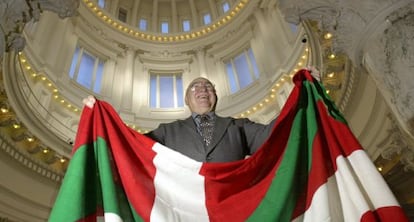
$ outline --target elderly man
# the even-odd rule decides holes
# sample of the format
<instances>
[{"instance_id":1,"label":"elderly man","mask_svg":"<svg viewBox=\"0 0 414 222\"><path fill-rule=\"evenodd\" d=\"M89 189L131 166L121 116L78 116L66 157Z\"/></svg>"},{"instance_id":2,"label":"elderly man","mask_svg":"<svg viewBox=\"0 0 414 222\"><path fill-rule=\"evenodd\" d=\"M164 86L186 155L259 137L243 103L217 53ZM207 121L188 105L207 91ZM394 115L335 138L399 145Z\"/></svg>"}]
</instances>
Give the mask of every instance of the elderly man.
<instances>
[{"instance_id":1,"label":"elderly man","mask_svg":"<svg viewBox=\"0 0 414 222\"><path fill-rule=\"evenodd\" d=\"M202 78L195 78L189 85L186 91L185 100L186 104L192 112L191 116L183 120L178 120L170 123L162 124L156 129L146 135L160 143L185 155L195 160L203 162L226 162L244 159L245 157L254 153L266 139L270 133L275 120L268 125L259 124L246 119L237 119L229 117L221 117L215 114L215 110L217 102L217 97L215 87L208 79Z\"/></svg>"},{"instance_id":2,"label":"elderly man","mask_svg":"<svg viewBox=\"0 0 414 222\"><path fill-rule=\"evenodd\" d=\"M226 162L239 160L243 159L252 154L263 144L270 134L276 119L267 125L260 124L253 122L246 118L238 119L230 117L221 117L215 114L215 110L217 102L217 95L214 85L206 78L199 77L193 80L189 85L186 91L185 100L186 104L192 113L191 116L183 120L177 120L170 123L160 124L160 126L146 135L158 142L191 158L197 161L204 162ZM310 66L306 68L311 72L312 76L319 81L320 77L319 72L316 68ZM92 95L82 101L86 106L93 107L95 100Z\"/></svg>"}]
</instances>

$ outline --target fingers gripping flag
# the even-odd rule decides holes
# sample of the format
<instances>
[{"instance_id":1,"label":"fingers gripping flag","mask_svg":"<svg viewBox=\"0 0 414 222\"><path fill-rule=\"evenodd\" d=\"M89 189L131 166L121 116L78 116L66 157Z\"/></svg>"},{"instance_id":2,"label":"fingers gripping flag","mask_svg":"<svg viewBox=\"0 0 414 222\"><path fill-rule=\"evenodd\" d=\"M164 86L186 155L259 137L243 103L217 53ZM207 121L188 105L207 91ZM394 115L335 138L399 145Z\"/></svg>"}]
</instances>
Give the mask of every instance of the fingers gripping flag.
<instances>
[{"instance_id":1,"label":"fingers gripping flag","mask_svg":"<svg viewBox=\"0 0 414 222\"><path fill-rule=\"evenodd\" d=\"M148 221L265 221L409 221L388 187L348 127L346 122L333 103L328 97L319 82L315 81L307 70L300 70L294 77L295 86L280 114L269 138L253 156L245 160L226 163L205 163L197 162L158 143L127 127L110 105L102 101L97 101L93 108L84 108L79 126L71 160L50 217L51 222L74 221Z\"/></svg>"}]
</instances>

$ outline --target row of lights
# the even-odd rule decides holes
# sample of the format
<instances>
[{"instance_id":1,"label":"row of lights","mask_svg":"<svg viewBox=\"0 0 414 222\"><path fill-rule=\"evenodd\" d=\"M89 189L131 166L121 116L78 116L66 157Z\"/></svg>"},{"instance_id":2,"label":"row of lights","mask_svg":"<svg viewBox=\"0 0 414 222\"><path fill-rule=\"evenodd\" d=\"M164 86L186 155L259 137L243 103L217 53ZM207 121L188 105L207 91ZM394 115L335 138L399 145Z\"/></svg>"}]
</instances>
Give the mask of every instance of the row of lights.
<instances>
[{"instance_id":1,"label":"row of lights","mask_svg":"<svg viewBox=\"0 0 414 222\"><path fill-rule=\"evenodd\" d=\"M333 34L329 32L328 32L324 34L323 37L324 40L329 41L333 38ZM330 53L326 55L326 56L328 60L332 60L337 59L337 55L335 53L331 52ZM327 73L326 78L331 79L335 78L336 76L335 72L332 72L328 74ZM327 94L331 94L331 92L328 88L326 91ZM330 95L333 96L335 95Z\"/></svg>"},{"instance_id":2,"label":"row of lights","mask_svg":"<svg viewBox=\"0 0 414 222\"><path fill-rule=\"evenodd\" d=\"M74 112L78 115L80 115L80 111L81 109L70 103L61 95L60 95L58 90L54 85L45 75L39 74L33 69L23 54L23 53L19 52L19 57L21 65L25 68L25 72L30 76L32 77L34 81L39 80L41 80L53 94L53 98L65 108L69 110L70 111ZM148 133L149 131L138 128L136 125L130 124L126 125L140 133ZM15 128L20 126L18 126L16 124Z\"/></svg>"},{"instance_id":3,"label":"row of lights","mask_svg":"<svg viewBox=\"0 0 414 222\"><path fill-rule=\"evenodd\" d=\"M92 12L109 25L114 28L120 31L130 35L141 40L153 41L160 42L175 42L189 40L198 38L203 36L221 27L226 24L236 16L245 6L249 0L240 0L230 12L226 15L219 19L214 23L208 26L195 31L189 32L188 34L168 35L157 35L139 31L135 28L131 28L124 25L112 18L103 11L94 1L88 0L84 0L84 2Z\"/></svg>"},{"instance_id":4,"label":"row of lights","mask_svg":"<svg viewBox=\"0 0 414 222\"><path fill-rule=\"evenodd\" d=\"M0 112L2 116L14 116L7 103L2 103L1 107L0 108ZM29 133L26 133L25 131L24 140L26 142L31 146L30 144L34 144L36 142L36 138ZM14 134L21 130L23 126L22 125L19 121L15 120L14 120L11 126L13 130L17 130L18 131L13 131L12 134ZM56 158L58 158L60 163L64 164L65 163L67 162L68 158L65 157L60 155L56 155ZM49 154L51 150L49 148L45 147L42 146L41 154L42 153L45 155Z\"/></svg>"},{"instance_id":5,"label":"row of lights","mask_svg":"<svg viewBox=\"0 0 414 222\"><path fill-rule=\"evenodd\" d=\"M34 81L40 80L41 81L45 84L52 93L53 94L53 98L69 110L78 114L80 113L80 109L71 103L67 101L64 97L59 94L59 91L55 86L45 75L41 74L40 74L34 70L33 70L31 66L25 57L21 52L19 52L19 56L20 62L26 73L33 78Z\"/></svg>"},{"instance_id":6,"label":"row of lights","mask_svg":"<svg viewBox=\"0 0 414 222\"><path fill-rule=\"evenodd\" d=\"M132 124L126 124L127 126L135 130L139 133L144 134L149 132L149 130L146 130L138 128L136 125Z\"/></svg>"},{"instance_id":7,"label":"row of lights","mask_svg":"<svg viewBox=\"0 0 414 222\"><path fill-rule=\"evenodd\" d=\"M42 81L45 86L52 92L53 96L53 98L61 104L67 109L78 114L80 113L80 109L66 100L60 95L58 90L52 82L44 75L40 74L34 70L25 57L22 52L19 52L19 59L20 63L24 69L25 73L31 77L32 77L34 81ZM63 164L67 162L69 158L62 156L64 155L55 154L60 163ZM42 151L41 151L44 155L48 155L52 151L50 148L42 146ZM28 136L27 135L26 140L28 143L32 143L36 141L36 139L32 136ZM18 123L14 123L12 128L17 129L21 127L22 126ZM6 110L2 108L0 109L2 113L6 112Z\"/></svg>"},{"instance_id":8,"label":"row of lights","mask_svg":"<svg viewBox=\"0 0 414 222\"><path fill-rule=\"evenodd\" d=\"M310 51L308 47L306 47L303 54L298 61L295 68L291 71L289 75L285 75L278 79L274 84L267 96L261 101L252 107L236 116L236 117L243 118L247 117L265 107L273 101L276 97L275 92L284 84L288 82L288 80L291 80L297 71L298 71L305 66L308 62Z\"/></svg>"},{"instance_id":9,"label":"row of lights","mask_svg":"<svg viewBox=\"0 0 414 222\"><path fill-rule=\"evenodd\" d=\"M326 32L323 36L325 40L330 40L333 36L332 34L328 32L327 34ZM331 53L327 56L329 60L330 59L335 59L336 57L337 56L333 53ZM327 74L327 78L333 78L335 77L335 73L334 72L330 72L332 73ZM377 166L377 170L380 172L384 171L383 170L383 166L379 165L381 166ZM327 90L328 95L329 94L329 90Z\"/></svg>"},{"instance_id":10,"label":"row of lights","mask_svg":"<svg viewBox=\"0 0 414 222\"><path fill-rule=\"evenodd\" d=\"M331 38L332 40L333 34L328 32L324 34L323 37L325 40L330 40ZM328 56L329 59L335 59L336 57L337 56L333 53L330 53Z\"/></svg>"}]
</instances>

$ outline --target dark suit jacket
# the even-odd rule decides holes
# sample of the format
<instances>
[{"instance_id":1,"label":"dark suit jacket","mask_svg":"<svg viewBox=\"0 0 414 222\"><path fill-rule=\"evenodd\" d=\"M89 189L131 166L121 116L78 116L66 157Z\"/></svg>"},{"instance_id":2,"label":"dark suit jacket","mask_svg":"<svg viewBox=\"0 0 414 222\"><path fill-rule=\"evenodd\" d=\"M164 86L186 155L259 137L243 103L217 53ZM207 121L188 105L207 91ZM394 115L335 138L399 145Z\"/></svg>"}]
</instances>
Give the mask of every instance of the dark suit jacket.
<instances>
[{"instance_id":1,"label":"dark suit jacket","mask_svg":"<svg viewBox=\"0 0 414 222\"><path fill-rule=\"evenodd\" d=\"M275 122L275 119L268 125L258 124L246 119L236 119L229 117L221 117L216 115L214 131L212 140L208 148L204 143L202 138L197 131L193 118L191 116L184 120L179 120L166 124L162 124L156 129L146 135L160 143L185 155L197 161L204 162L226 162L244 159L246 155L251 155L259 148L269 135Z\"/></svg>"}]
</instances>

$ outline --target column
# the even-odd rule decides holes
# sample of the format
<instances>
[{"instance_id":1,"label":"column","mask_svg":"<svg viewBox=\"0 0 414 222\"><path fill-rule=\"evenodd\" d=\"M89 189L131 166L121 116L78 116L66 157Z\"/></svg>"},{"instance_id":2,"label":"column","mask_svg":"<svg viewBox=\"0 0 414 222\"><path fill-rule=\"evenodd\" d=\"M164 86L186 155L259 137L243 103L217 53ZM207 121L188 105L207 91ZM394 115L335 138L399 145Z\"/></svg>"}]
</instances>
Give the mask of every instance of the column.
<instances>
[{"instance_id":1,"label":"column","mask_svg":"<svg viewBox=\"0 0 414 222\"><path fill-rule=\"evenodd\" d=\"M178 20L177 13L176 0L171 0L172 19L171 31L174 33L179 32Z\"/></svg>"},{"instance_id":2,"label":"column","mask_svg":"<svg viewBox=\"0 0 414 222\"><path fill-rule=\"evenodd\" d=\"M216 4L214 0L208 0L210 10L212 18L212 22L213 21L218 18L219 14L218 16L218 12Z\"/></svg>"},{"instance_id":3,"label":"column","mask_svg":"<svg viewBox=\"0 0 414 222\"><path fill-rule=\"evenodd\" d=\"M191 11L192 21L192 29L199 27L199 20L197 11L195 5L194 0L189 0L190 7Z\"/></svg>"},{"instance_id":4,"label":"column","mask_svg":"<svg viewBox=\"0 0 414 222\"><path fill-rule=\"evenodd\" d=\"M113 81L114 83L116 65L115 62L116 58L111 58L105 62L104 69L103 77L100 94L108 98L110 98L113 93Z\"/></svg>"},{"instance_id":5,"label":"column","mask_svg":"<svg viewBox=\"0 0 414 222\"><path fill-rule=\"evenodd\" d=\"M205 50L201 48L202 49L197 49L196 53L197 61L198 59L199 70L199 74L202 78L203 77L207 78L206 64L205 57Z\"/></svg>"},{"instance_id":6,"label":"column","mask_svg":"<svg viewBox=\"0 0 414 222\"><path fill-rule=\"evenodd\" d=\"M131 20L131 24L133 27L137 27L138 23L138 11L140 3L140 0L134 0L133 2L132 11Z\"/></svg>"},{"instance_id":7,"label":"column","mask_svg":"<svg viewBox=\"0 0 414 222\"><path fill-rule=\"evenodd\" d=\"M115 17L117 17L118 14L117 11L119 4L119 0L113 0L111 1L110 14L113 15Z\"/></svg>"},{"instance_id":8,"label":"column","mask_svg":"<svg viewBox=\"0 0 414 222\"><path fill-rule=\"evenodd\" d=\"M152 30L150 31L157 32L159 30L158 23L158 0L153 0L153 4L152 19L152 28L151 26Z\"/></svg>"},{"instance_id":9,"label":"column","mask_svg":"<svg viewBox=\"0 0 414 222\"><path fill-rule=\"evenodd\" d=\"M124 72L123 87L121 102L121 109L126 110L131 110L132 108L133 88L133 75L134 67L135 51L131 49L127 49L126 54L126 66Z\"/></svg>"}]
</instances>

